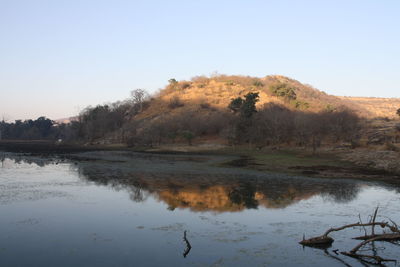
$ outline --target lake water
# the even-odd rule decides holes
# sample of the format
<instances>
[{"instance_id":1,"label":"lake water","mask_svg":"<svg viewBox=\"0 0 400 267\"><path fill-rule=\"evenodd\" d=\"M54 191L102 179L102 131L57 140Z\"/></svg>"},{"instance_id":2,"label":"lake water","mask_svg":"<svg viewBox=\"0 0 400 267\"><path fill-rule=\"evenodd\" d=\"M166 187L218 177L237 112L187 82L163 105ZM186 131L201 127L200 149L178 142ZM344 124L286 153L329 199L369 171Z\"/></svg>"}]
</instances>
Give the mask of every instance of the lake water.
<instances>
[{"instance_id":1,"label":"lake water","mask_svg":"<svg viewBox=\"0 0 400 267\"><path fill-rule=\"evenodd\" d=\"M359 228L331 234L336 239L331 248L325 250L303 247L298 244L304 234L308 237L319 235L330 227L357 222L359 213L365 222L378 204L381 221L387 216L400 223L400 196L398 187L383 184L350 180L334 180L298 177L260 172L236 168L218 167L229 157L206 156L153 155L123 152L96 152L77 154L66 159L58 156L48 157L31 156L0 152L0 266L344 266L363 266L359 261L334 253L335 248L341 251L349 250L359 242L349 238L364 234ZM395 244L376 242L377 254L390 258L400 258L400 247ZM192 247L189 252L183 239L184 231Z\"/></svg>"}]
</instances>

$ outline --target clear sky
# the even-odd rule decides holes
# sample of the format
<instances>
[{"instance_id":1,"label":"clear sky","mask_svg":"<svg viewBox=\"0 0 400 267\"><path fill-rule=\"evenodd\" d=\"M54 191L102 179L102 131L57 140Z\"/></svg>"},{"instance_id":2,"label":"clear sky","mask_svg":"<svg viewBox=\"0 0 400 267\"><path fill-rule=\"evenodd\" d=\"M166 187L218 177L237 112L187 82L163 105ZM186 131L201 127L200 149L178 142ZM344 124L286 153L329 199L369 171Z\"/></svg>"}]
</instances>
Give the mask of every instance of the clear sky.
<instances>
[{"instance_id":1,"label":"clear sky","mask_svg":"<svg viewBox=\"0 0 400 267\"><path fill-rule=\"evenodd\" d=\"M153 92L165 85L170 78L187 79L197 75L208 75L215 71L225 74L239 74L263 77L269 74L281 74L312 85L328 93L338 95L400 97L400 0L394 0L236 0L145 0L141 1L97 0L0 0L0 114L10 120L32 118L44 115L54 119L72 116L86 106L127 98L131 89L143 88Z\"/></svg>"}]
</instances>

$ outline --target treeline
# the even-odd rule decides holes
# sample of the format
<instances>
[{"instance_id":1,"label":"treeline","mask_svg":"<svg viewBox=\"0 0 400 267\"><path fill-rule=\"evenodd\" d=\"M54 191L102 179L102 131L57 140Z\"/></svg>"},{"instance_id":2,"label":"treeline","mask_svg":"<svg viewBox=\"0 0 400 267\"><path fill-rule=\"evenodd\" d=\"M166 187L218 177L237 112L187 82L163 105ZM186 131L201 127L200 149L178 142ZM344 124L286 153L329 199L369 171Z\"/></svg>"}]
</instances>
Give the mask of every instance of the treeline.
<instances>
[{"instance_id":1,"label":"treeline","mask_svg":"<svg viewBox=\"0 0 400 267\"><path fill-rule=\"evenodd\" d=\"M131 98L125 101L85 108L75 120L67 124L58 124L44 117L40 117L36 120L18 121L11 123L1 122L0 129L3 139L18 139L35 140L39 139L56 140L61 139L65 142L74 142L87 144L110 143L125 143L131 146L155 146L168 143L179 143L186 142L189 146L195 141L202 138L216 138L225 140L229 145L246 145L260 149L267 146L294 146L311 147L315 150L324 143L333 144L346 142L353 147L357 146L360 135L360 119L355 113L345 108L331 108L317 113L297 108L292 105L267 104L257 110L256 105L259 99L258 92L249 93L243 97L233 98L227 108L223 109L214 107L207 103L190 103L181 101L178 97L171 99L169 103L162 103L153 99L143 90L137 89L132 92ZM286 86L277 86L272 88L276 94L286 98L288 103L297 99L292 89ZM143 116L148 108L164 104L162 111L154 114Z\"/></svg>"},{"instance_id":2,"label":"treeline","mask_svg":"<svg viewBox=\"0 0 400 267\"><path fill-rule=\"evenodd\" d=\"M194 139L204 136L217 136L226 140L231 145L241 145L246 144L260 149L267 146L278 146L287 145L311 147L315 150L324 143L334 144L345 142L354 147L357 146L360 135L360 119L355 113L345 108L330 109L317 113L302 111L295 109L290 109L282 105L270 103L257 110L256 103L259 97L257 93L249 93L245 97L233 99L228 107L230 111L215 109L203 104L200 108L208 109L208 112L200 112L196 110L184 112L173 115L166 114L152 120L131 122L130 136L126 141L131 145L145 145L149 146L186 141L191 144Z\"/></svg>"},{"instance_id":3,"label":"treeline","mask_svg":"<svg viewBox=\"0 0 400 267\"><path fill-rule=\"evenodd\" d=\"M125 140L123 132L125 128L129 128L129 122L131 117L136 115L145 109L149 103L149 96L144 89L137 89L131 92L131 98L123 101L118 101L113 103L98 105L94 107L90 106L82 110L78 116L74 120L67 124L60 124L56 125L58 132L58 138L63 140L65 142L73 142L89 144L103 143L111 139L111 142L125 142Z\"/></svg>"},{"instance_id":4,"label":"treeline","mask_svg":"<svg viewBox=\"0 0 400 267\"><path fill-rule=\"evenodd\" d=\"M53 121L45 117L40 117L35 120L27 120L23 121L21 120L17 120L12 123L8 123L4 121L0 121L0 135L1 139L27 140L52 140L57 138L60 134L60 129L56 127Z\"/></svg>"}]
</instances>

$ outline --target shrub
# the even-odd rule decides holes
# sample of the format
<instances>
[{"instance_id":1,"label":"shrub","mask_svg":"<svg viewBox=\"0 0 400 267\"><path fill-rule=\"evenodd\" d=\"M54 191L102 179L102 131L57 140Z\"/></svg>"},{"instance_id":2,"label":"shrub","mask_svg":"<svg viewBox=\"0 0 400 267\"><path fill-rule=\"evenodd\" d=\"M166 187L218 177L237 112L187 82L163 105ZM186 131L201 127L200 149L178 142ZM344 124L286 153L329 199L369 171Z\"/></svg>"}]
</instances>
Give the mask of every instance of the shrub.
<instances>
[{"instance_id":1,"label":"shrub","mask_svg":"<svg viewBox=\"0 0 400 267\"><path fill-rule=\"evenodd\" d=\"M188 82L182 82L180 86L181 89L183 90L191 87L191 84Z\"/></svg>"},{"instance_id":2,"label":"shrub","mask_svg":"<svg viewBox=\"0 0 400 267\"><path fill-rule=\"evenodd\" d=\"M184 105L184 104L178 96L173 96L175 97L172 97L168 105L169 108L173 109L181 107L185 106Z\"/></svg>"},{"instance_id":3,"label":"shrub","mask_svg":"<svg viewBox=\"0 0 400 267\"><path fill-rule=\"evenodd\" d=\"M193 132L189 131L182 131L181 134L184 139L186 139L186 140L190 146L191 144L192 146L192 141L194 138L195 137Z\"/></svg>"},{"instance_id":4,"label":"shrub","mask_svg":"<svg viewBox=\"0 0 400 267\"><path fill-rule=\"evenodd\" d=\"M309 103L304 101L295 100L294 99L293 104L295 107L295 108L300 109L307 109L311 106L310 105Z\"/></svg>"},{"instance_id":5,"label":"shrub","mask_svg":"<svg viewBox=\"0 0 400 267\"><path fill-rule=\"evenodd\" d=\"M202 102L204 103L200 103L200 107L203 109L209 109L210 108L210 104L206 102Z\"/></svg>"},{"instance_id":6,"label":"shrub","mask_svg":"<svg viewBox=\"0 0 400 267\"><path fill-rule=\"evenodd\" d=\"M273 85L269 88L272 94L278 97L280 97L286 100L284 101L289 103L289 102L297 99L297 94L296 96L295 88L288 85L289 84L283 83L279 83Z\"/></svg>"},{"instance_id":7,"label":"shrub","mask_svg":"<svg viewBox=\"0 0 400 267\"><path fill-rule=\"evenodd\" d=\"M178 81L174 78L172 78L168 80L169 84L174 85L178 83Z\"/></svg>"},{"instance_id":8,"label":"shrub","mask_svg":"<svg viewBox=\"0 0 400 267\"><path fill-rule=\"evenodd\" d=\"M263 87L264 85L261 81L257 79L258 80L256 80L253 82L253 86L258 87Z\"/></svg>"}]
</instances>

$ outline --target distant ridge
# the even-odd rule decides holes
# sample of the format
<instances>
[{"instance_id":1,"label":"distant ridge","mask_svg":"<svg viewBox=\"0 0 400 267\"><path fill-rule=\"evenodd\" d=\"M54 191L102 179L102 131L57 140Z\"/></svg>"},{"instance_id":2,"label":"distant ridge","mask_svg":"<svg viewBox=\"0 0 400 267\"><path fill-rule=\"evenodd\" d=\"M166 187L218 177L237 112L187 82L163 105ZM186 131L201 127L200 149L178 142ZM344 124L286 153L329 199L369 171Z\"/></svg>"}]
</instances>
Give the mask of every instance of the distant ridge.
<instances>
[{"instance_id":1,"label":"distant ridge","mask_svg":"<svg viewBox=\"0 0 400 267\"><path fill-rule=\"evenodd\" d=\"M54 122L56 122L58 124L67 124L73 121L77 121L78 120L78 116L72 116L74 117L63 118L54 120Z\"/></svg>"},{"instance_id":2,"label":"distant ridge","mask_svg":"<svg viewBox=\"0 0 400 267\"><path fill-rule=\"evenodd\" d=\"M375 117L386 117L390 118L397 117L396 112L400 107L400 98L390 98L368 97L346 97L342 96L338 98L354 103L358 106L363 108L369 111Z\"/></svg>"}]
</instances>

